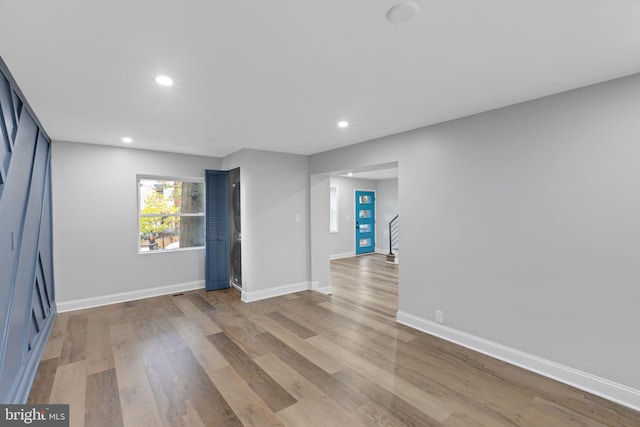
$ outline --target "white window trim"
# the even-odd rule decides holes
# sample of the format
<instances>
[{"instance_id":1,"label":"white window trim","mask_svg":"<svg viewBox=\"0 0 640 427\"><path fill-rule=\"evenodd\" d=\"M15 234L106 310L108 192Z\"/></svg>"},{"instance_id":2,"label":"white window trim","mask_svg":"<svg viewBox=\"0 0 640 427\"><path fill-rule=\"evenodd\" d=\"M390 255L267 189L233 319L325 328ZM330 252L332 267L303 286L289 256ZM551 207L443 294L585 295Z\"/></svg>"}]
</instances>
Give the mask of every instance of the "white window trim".
<instances>
[{"instance_id":1,"label":"white window trim","mask_svg":"<svg viewBox=\"0 0 640 427\"><path fill-rule=\"evenodd\" d=\"M168 176L154 175L136 174L136 195L137 217L137 231L136 240L137 254L140 255L161 254L199 250L204 250L206 246L202 246L186 248L166 249L150 251L141 251L140 244L140 219L143 217L149 217L160 216L155 214L140 214L140 180L179 181L195 182L204 184L205 180L204 177L190 177ZM205 213L199 214L194 214L181 214L178 216L198 216L205 217ZM202 196L204 205L206 208L206 191L204 191Z\"/></svg>"}]
</instances>

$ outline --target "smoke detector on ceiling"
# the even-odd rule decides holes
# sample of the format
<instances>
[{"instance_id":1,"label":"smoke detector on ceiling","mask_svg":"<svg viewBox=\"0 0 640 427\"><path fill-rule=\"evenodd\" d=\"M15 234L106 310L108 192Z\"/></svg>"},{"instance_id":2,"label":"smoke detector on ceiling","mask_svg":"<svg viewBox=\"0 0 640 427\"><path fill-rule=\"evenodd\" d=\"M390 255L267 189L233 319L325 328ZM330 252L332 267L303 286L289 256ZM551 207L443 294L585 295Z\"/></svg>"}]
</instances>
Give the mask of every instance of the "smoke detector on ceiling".
<instances>
[{"instance_id":1,"label":"smoke detector on ceiling","mask_svg":"<svg viewBox=\"0 0 640 427\"><path fill-rule=\"evenodd\" d=\"M414 18L419 12L419 7L416 3L410 2L402 2L395 5L388 10L387 15L387 20L392 23L399 24L407 22Z\"/></svg>"}]
</instances>

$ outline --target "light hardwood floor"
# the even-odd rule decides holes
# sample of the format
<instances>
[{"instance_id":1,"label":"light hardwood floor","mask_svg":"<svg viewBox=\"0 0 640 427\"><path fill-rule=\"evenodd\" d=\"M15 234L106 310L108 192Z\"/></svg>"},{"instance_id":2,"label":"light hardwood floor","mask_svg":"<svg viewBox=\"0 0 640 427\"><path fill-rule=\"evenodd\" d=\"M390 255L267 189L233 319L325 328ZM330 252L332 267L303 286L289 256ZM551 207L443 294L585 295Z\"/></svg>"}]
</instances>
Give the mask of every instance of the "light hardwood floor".
<instances>
[{"instance_id":1,"label":"light hardwood floor","mask_svg":"<svg viewBox=\"0 0 640 427\"><path fill-rule=\"evenodd\" d=\"M275 425L298 426L583 426L640 426L640 414L602 399L395 323L397 304L397 266L384 262L384 256L372 255L332 261L333 296L308 291L247 304L241 302L237 290L191 292L60 314L42 359L29 399L30 403L70 403L71 426L270 426Z\"/></svg>"}]
</instances>

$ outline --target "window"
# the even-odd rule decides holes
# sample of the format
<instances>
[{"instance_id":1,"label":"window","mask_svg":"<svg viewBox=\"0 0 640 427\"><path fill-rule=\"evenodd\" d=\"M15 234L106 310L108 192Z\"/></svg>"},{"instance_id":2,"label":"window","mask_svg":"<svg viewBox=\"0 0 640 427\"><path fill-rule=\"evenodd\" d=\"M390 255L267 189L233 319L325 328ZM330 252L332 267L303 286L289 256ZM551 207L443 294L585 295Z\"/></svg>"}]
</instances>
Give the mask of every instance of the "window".
<instances>
[{"instance_id":1,"label":"window","mask_svg":"<svg viewBox=\"0 0 640 427\"><path fill-rule=\"evenodd\" d=\"M338 223L339 216L338 203L339 199L338 198L338 186L331 186L330 189L330 233L335 233L339 232Z\"/></svg>"},{"instance_id":2,"label":"window","mask_svg":"<svg viewBox=\"0 0 640 427\"><path fill-rule=\"evenodd\" d=\"M205 238L204 194L204 181L200 179L189 179L146 177L137 177L138 190L139 242L139 253L164 251L203 247Z\"/></svg>"}]
</instances>

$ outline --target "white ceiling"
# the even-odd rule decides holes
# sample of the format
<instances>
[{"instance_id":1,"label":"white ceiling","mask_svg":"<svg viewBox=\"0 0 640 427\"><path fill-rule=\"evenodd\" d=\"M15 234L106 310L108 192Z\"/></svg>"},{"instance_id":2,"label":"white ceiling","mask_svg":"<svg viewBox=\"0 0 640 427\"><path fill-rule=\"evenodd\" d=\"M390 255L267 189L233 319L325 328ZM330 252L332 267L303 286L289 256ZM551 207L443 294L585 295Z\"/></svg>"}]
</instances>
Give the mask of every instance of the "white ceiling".
<instances>
[{"instance_id":1,"label":"white ceiling","mask_svg":"<svg viewBox=\"0 0 640 427\"><path fill-rule=\"evenodd\" d=\"M311 154L640 72L640 0L416 0L421 14L406 24L387 23L386 11L397 2L392 0L253 1L97 0L0 0L0 52L52 139L122 146L121 137L128 135L135 139L131 147L218 156L246 148ZM177 83L171 88L158 87L153 80L157 74L171 75ZM340 120L348 120L351 126L341 130L335 125Z\"/></svg>"}]
</instances>

